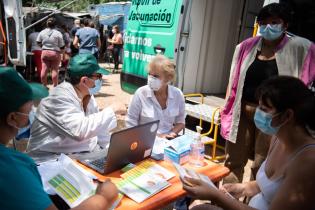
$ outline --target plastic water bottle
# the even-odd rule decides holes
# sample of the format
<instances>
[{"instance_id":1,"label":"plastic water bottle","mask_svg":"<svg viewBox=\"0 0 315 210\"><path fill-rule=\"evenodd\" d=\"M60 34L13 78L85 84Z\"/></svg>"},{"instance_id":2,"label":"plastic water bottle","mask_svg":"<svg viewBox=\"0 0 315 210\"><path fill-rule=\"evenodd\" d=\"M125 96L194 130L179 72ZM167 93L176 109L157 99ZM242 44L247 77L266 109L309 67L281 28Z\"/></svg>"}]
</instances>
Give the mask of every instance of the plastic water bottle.
<instances>
[{"instance_id":1,"label":"plastic water bottle","mask_svg":"<svg viewBox=\"0 0 315 210\"><path fill-rule=\"evenodd\" d=\"M196 126L197 133L191 144L191 148L190 153L189 162L192 166L197 167L202 167L204 164L204 145L201 140L201 133L202 129L200 126Z\"/></svg>"}]
</instances>

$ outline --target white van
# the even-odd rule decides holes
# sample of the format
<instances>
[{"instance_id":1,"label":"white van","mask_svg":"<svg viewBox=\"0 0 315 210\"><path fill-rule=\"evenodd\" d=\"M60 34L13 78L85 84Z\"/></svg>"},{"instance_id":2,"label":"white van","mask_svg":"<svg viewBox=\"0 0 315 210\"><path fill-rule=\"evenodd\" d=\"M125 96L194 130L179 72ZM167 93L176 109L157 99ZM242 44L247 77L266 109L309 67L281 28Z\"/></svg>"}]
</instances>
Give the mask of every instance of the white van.
<instances>
[{"instance_id":1,"label":"white van","mask_svg":"<svg viewBox=\"0 0 315 210\"><path fill-rule=\"evenodd\" d=\"M2 0L1 2L0 19L1 17L0 28L0 65L7 65L9 62L14 65L19 66L26 66L26 35L24 27L22 9L22 1L16 0Z\"/></svg>"}]
</instances>

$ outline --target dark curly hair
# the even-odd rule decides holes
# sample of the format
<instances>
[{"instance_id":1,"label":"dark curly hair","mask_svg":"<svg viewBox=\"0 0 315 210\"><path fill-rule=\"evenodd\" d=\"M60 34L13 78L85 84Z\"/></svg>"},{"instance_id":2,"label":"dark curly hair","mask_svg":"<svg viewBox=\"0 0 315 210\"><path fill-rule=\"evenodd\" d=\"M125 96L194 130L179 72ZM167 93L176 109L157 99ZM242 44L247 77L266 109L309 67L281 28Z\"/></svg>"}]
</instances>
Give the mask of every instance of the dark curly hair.
<instances>
[{"instance_id":1,"label":"dark curly hair","mask_svg":"<svg viewBox=\"0 0 315 210\"><path fill-rule=\"evenodd\" d=\"M50 18L48 18L47 23L46 21L47 27L52 28L54 28L56 24L56 19L52 17Z\"/></svg>"},{"instance_id":2,"label":"dark curly hair","mask_svg":"<svg viewBox=\"0 0 315 210\"><path fill-rule=\"evenodd\" d=\"M261 84L257 90L256 95L257 99L261 100L264 105L268 106L272 105L278 112L282 112L288 109L292 109L294 113L295 120L299 125L303 126L307 126L313 130L315 130L315 97L313 92L299 79L293 77L287 76L278 76L267 80Z\"/></svg>"},{"instance_id":3,"label":"dark curly hair","mask_svg":"<svg viewBox=\"0 0 315 210\"><path fill-rule=\"evenodd\" d=\"M270 17L277 17L283 20L284 23L287 24L291 21L291 10L287 4L283 3L272 3L263 7L260 11L257 17L257 21L259 22L264 20Z\"/></svg>"}]
</instances>

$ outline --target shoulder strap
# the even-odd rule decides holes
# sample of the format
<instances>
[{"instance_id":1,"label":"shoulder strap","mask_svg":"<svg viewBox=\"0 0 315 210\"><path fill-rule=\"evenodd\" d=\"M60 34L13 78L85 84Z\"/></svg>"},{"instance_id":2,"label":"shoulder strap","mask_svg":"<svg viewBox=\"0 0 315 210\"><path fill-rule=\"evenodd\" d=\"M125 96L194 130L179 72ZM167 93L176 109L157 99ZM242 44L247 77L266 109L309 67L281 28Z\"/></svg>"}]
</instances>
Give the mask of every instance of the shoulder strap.
<instances>
[{"instance_id":1,"label":"shoulder strap","mask_svg":"<svg viewBox=\"0 0 315 210\"><path fill-rule=\"evenodd\" d=\"M313 144L307 144L298 149L292 156L289 161L291 161L295 159L297 157L305 150L311 147L314 147L315 149L315 143Z\"/></svg>"}]
</instances>

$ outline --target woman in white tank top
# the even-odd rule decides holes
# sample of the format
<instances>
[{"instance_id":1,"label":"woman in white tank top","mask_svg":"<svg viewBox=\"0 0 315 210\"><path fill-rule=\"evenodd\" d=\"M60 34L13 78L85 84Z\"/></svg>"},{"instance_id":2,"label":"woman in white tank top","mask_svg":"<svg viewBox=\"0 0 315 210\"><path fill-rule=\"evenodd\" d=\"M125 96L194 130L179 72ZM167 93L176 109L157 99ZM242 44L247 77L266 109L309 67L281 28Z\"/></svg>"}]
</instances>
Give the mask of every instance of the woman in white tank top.
<instances>
[{"instance_id":1,"label":"woman in white tank top","mask_svg":"<svg viewBox=\"0 0 315 210\"><path fill-rule=\"evenodd\" d=\"M266 134L273 135L273 140L270 147L267 159L263 162L256 176L256 181L252 181L247 183L231 184L224 185L221 190L214 189L202 181L189 178L185 178L189 182L193 184L193 187L183 184L183 188L192 196L198 199L207 200L211 200L223 209L254 209L265 210L269 209L274 210L315 210L315 204L314 200L315 190L315 137L311 135L315 129L315 96L301 80L291 77L285 76L282 76L266 80L258 89L257 94L259 101L259 106L256 110L254 119L257 128ZM236 198L244 196L251 197L249 205L240 202L226 195L227 191ZM210 205L200 205L192 209L219 209Z\"/></svg>"}]
</instances>

